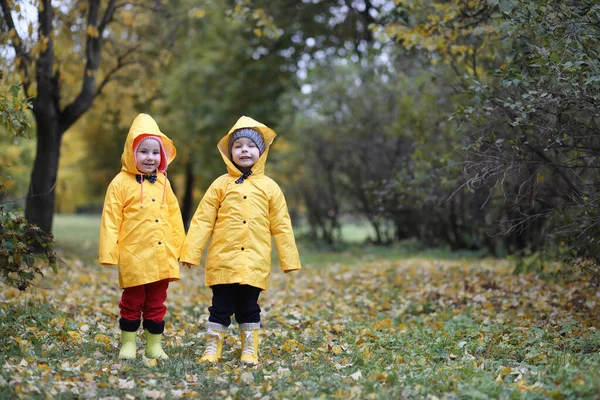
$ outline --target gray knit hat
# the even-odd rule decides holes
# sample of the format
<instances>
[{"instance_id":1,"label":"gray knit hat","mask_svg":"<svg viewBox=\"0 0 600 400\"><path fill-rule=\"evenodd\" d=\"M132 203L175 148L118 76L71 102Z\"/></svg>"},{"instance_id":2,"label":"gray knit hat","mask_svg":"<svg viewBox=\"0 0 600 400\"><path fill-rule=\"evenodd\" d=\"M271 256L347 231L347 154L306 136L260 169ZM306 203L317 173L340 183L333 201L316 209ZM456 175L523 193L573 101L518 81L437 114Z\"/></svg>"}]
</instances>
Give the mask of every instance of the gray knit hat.
<instances>
[{"instance_id":1,"label":"gray knit hat","mask_svg":"<svg viewBox=\"0 0 600 400\"><path fill-rule=\"evenodd\" d=\"M265 149L265 144L261 133L254 129L250 128L242 128L237 130L231 134L229 141L229 152L230 156L234 141L238 139L243 137L251 139L256 145L259 150L259 154L262 155Z\"/></svg>"}]
</instances>

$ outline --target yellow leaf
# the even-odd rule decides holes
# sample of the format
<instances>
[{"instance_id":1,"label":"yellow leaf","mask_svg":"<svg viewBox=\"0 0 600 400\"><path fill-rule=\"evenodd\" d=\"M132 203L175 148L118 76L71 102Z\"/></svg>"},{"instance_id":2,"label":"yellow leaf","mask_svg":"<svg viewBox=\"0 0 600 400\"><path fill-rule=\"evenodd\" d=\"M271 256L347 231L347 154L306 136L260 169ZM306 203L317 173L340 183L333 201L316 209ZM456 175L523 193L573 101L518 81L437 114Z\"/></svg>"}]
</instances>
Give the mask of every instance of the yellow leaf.
<instances>
[{"instance_id":1,"label":"yellow leaf","mask_svg":"<svg viewBox=\"0 0 600 400\"><path fill-rule=\"evenodd\" d=\"M544 182L545 178L545 176L543 175L538 175L537 178L537 183L541 183Z\"/></svg>"},{"instance_id":2,"label":"yellow leaf","mask_svg":"<svg viewBox=\"0 0 600 400\"><path fill-rule=\"evenodd\" d=\"M262 31L260 29L256 28L253 30L254 34L258 37L261 37L262 35Z\"/></svg>"},{"instance_id":3,"label":"yellow leaf","mask_svg":"<svg viewBox=\"0 0 600 400\"><path fill-rule=\"evenodd\" d=\"M68 331L67 333L70 337L72 341L77 342L81 341L81 335L76 331Z\"/></svg>"},{"instance_id":4,"label":"yellow leaf","mask_svg":"<svg viewBox=\"0 0 600 400\"><path fill-rule=\"evenodd\" d=\"M134 21L133 14L130 12L124 12L121 17L124 25L127 26L132 26Z\"/></svg>"},{"instance_id":5,"label":"yellow leaf","mask_svg":"<svg viewBox=\"0 0 600 400\"><path fill-rule=\"evenodd\" d=\"M203 9L198 8L194 8L189 11L188 15L193 18L197 19L201 19L205 17L206 13L207 12Z\"/></svg>"},{"instance_id":6,"label":"yellow leaf","mask_svg":"<svg viewBox=\"0 0 600 400\"><path fill-rule=\"evenodd\" d=\"M111 341L109 337L101 333L99 333L94 337L94 341L95 343L110 344L110 340Z\"/></svg>"},{"instance_id":7,"label":"yellow leaf","mask_svg":"<svg viewBox=\"0 0 600 400\"><path fill-rule=\"evenodd\" d=\"M281 346L281 350L287 352L292 352L296 350L302 350L302 346L299 342L294 339L289 339Z\"/></svg>"},{"instance_id":8,"label":"yellow leaf","mask_svg":"<svg viewBox=\"0 0 600 400\"><path fill-rule=\"evenodd\" d=\"M99 37L99 32L96 26L90 25L89 25L86 30L86 35L91 36L89 37L95 38Z\"/></svg>"},{"instance_id":9,"label":"yellow leaf","mask_svg":"<svg viewBox=\"0 0 600 400\"><path fill-rule=\"evenodd\" d=\"M373 324L372 328L375 330L382 330L391 329L393 326L393 322L391 318L386 318Z\"/></svg>"},{"instance_id":10,"label":"yellow leaf","mask_svg":"<svg viewBox=\"0 0 600 400\"><path fill-rule=\"evenodd\" d=\"M151 359L146 362L146 366L151 367L156 367L158 364L158 360L154 359Z\"/></svg>"}]
</instances>

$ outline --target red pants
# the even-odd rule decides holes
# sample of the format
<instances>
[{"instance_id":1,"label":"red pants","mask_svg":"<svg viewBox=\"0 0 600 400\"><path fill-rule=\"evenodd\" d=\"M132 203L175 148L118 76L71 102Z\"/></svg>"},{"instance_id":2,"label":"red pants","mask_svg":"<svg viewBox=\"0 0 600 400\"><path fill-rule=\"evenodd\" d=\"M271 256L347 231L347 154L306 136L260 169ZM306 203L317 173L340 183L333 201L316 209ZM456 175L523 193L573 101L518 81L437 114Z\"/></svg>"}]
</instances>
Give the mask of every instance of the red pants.
<instances>
[{"instance_id":1,"label":"red pants","mask_svg":"<svg viewBox=\"0 0 600 400\"><path fill-rule=\"evenodd\" d=\"M142 315L145 321L161 322L166 314L166 307L164 304L167 298L167 291L169 280L162 280L152 283L126 288L123 291L119 305L121 317L127 320L140 320Z\"/></svg>"}]
</instances>

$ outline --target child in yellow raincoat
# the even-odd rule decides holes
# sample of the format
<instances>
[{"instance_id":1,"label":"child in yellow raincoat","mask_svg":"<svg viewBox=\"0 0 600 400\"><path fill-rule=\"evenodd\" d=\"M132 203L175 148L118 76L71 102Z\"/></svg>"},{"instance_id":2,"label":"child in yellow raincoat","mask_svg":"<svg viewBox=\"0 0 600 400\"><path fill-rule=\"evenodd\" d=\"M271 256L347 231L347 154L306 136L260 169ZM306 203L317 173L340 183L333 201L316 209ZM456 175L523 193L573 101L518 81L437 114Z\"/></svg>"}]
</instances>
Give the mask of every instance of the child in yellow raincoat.
<instances>
[{"instance_id":1,"label":"child in yellow raincoat","mask_svg":"<svg viewBox=\"0 0 600 400\"><path fill-rule=\"evenodd\" d=\"M168 359L160 344L165 324L163 319L166 313L165 304L169 282L179 280L180 274L178 259L185 233L179 205L167 178L166 169L176 155L176 149L172 141L162 133L153 118L146 114L139 114L133 122L128 134L121 159L122 168L108 187L103 208L100 231L99 260L102 265L119 265L119 284L123 291L119 305L122 346L118 358L129 359L136 357L136 339L142 316L146 342L145 356L152 359Z\"/></svg>"},{"instance_id":2,"label":"child in yellow raincoat","mask_svg":"<svg viewBox=\"0 0 600 400\"><path fill-rule=\"evenodd\" d=\"M211 237L205 268L205 284L212 288L213 295L207 327L207 345L201 361L212 362L220 361L224 336L234 314L240 329L242 348L241 362L254 364L258 363L258 334L260 327L260 308L257 301L261 291L267 289L271 260L271 241L274 237L282 269L285 273L302 268L284 195L276 182L263 173L269 149L276 135L273 130L249 117L243 116L219 142L217 146L229 172L217 178L207 190L194 215L182 249L180 260L186 265L199 265L202 253L207 241Z\"/></svg>"}]
</instances>

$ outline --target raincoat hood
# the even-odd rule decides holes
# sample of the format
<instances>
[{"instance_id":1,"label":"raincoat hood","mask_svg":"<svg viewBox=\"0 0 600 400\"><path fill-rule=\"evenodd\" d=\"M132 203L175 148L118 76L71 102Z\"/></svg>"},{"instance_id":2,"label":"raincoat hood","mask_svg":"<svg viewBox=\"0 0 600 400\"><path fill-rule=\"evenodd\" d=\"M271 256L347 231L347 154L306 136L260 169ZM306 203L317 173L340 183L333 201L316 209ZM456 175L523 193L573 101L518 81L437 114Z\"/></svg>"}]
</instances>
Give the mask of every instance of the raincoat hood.
<instances>
[{"instance_id":1,"label":"raincoat hood","mask_svg":"<svg viewBox=\"0 0 600 400\"><path fill-rule=\"evenodd\" d=\"M276 135L275 131L263 124L247 116L242 116L222 139L218 142L217 146L226 165L229 174L238 177L242 175L242 172L238 169L230 158L229 149L229 141L232 134L236 131L243 128L249 128L254 129L260 132L263 138L265 145L265 149L255 165L251 168L252 172L252 175L264 174L264 170L269 149Z\"/></svg>"},{"instance_id":2,"label":"raincoat hood","mask_svg":"<svg viewBox=\"0 0 600 400\"><path fill-rule=\"evenodd\" d=\"M138 138L148 135L161 137L162 147L166 161L164 169L159 172L166 172L166 166L172 162L176 156L176 149L172 140L168 138L165 134L161 132L155 120L149 114L140 113L134 120L129 130L124 146L123 152L121 158L122 170L129 173L136 174L140 174L136 167L134 149L134 143L139 142ZM161 160L161 167L163 164L163 160Z\"/></svg>"}]
</instances>

